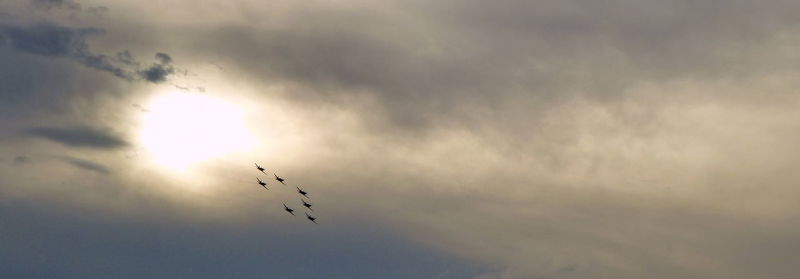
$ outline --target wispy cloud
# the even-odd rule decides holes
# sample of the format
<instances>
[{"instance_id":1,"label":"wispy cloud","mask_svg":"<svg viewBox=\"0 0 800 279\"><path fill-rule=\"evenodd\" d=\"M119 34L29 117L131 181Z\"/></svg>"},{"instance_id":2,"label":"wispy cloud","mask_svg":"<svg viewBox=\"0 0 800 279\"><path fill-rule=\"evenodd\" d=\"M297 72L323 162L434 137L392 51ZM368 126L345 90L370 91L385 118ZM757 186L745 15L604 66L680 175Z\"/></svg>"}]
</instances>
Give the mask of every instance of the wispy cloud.
<instances>
[{"instance_id":1,"label":"wispy cloud","mask_svg":"<svg viewBox=\"0 0 800 279\"><path fill-rule=\"evenodd\" d=\"M13 161L14 164L26 164L30 162L30 160L27 156L21 155L17 156L16 156Z\"/></svg>"},{"instance_id":2,"label":"wispy cloud","mask_svg":"<svg viewBox=\"0 0 800 279\"><path fill-rule=\"evenodd\" d=\"M29 135L42 138L72 147L79 147L101 149L115 149L127 146L128 144L125 140L107 130L84 126L75 126L73 127L38 127L29 129L25 131Z\"/></svg>"},{"instance_id":3,"label":"wispy cloud","mask_svg":"<svg viewBox=\"0 0 800 279\"><path fill-rule=\"evenodd\" d=\"M61 159L73 166L80 169L93 172L100 174L105 175L111 174L111 169L104 165L91 161L83 159L72 157L67 156L63 156Z\"/></svg>"},{"instance_id":4,"label":"wispy cloud","mask_svg":"<svg viewBox=\"0 0 800 279\"><path fill-rule=\"evenodd\" d=\"M10 46L17 51L38 55L53 57L61 57L70 58L85 66L111 73L118 77L128 80L133 78L129 72L122 68L114 65L108 56L101 54L96 54L91 51L86 41L87 36L102 34L104 30L96 28L71 28L59 26L52 23L43 22L38 24L30 26L14 26L8 25L0 27L0 32Z\"/></svg>"},{"instance_id":5,"label":"wispy cloud","mask_svg":"<svg viewBox=\"0 0 800 279\"><path fill-rule=\"evenodd\" d=\"M92 51L87 42L87 37L104 34L106 30L98 28L75 28L60 26L50 22L42 22L33 25L0 25L0 45L7 44L13 49L22 52L37 55L59 58L69 58L87 67L110 73L117 77L130 81L142 79L149 82L156 83L164 82L174 71L171 56L160 52L155 55L157 62L144 69L139 69L140 62L135 59L127 49L113 55L99 54Z\"/></svg>"}]
</instances>

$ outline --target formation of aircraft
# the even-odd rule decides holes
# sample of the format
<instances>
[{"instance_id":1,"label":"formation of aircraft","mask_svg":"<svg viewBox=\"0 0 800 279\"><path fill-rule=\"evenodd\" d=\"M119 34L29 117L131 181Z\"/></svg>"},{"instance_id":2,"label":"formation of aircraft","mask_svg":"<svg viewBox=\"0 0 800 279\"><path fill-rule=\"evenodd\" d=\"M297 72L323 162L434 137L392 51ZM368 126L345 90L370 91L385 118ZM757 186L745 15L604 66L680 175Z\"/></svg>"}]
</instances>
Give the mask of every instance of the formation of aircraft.
<instances>
[{"instance_id":1,"label":"formation of aircraft","mask_svg":"<svg viewBox=\"0 0 800 279\"><path fill-rule=\"evenodd\" d=\"M301 198L302 206L306 208L309 211L313 212L312 204L308 203L305 199ZM286 186L286 179L279 176L275 173L273 173L274 179L278 182ZM284 210L293 216L296 216L294 212L296 210L283 203ZM317 217L310 215L309 212L304 212L308 220L315 224L319 224L316 221ZM296 185L297 192L304 197L310 199L307 192ZM263 181L258 177L256 177L258 184L265 189L269 190L267 183ZM256 169L261 172L268 175L265 170L267 170L256 163L255 164Z\"/></svg>"}]
</instances>

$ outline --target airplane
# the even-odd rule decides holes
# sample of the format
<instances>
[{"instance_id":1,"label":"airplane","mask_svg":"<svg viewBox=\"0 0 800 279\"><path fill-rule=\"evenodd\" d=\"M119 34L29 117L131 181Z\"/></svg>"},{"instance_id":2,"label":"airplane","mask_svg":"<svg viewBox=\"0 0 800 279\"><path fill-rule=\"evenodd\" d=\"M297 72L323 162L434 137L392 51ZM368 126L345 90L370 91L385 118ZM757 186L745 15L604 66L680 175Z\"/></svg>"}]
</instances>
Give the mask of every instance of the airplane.
<instances>
[{"instance_id":1,"label":"airplane","mask_svg":"<svg viewBox=\"0 0 800 279\"><path fill-rule=\"evenodd\" d=\"M257 183L266 189L269 190L266 186L268 185L266 183L262 181L257 177Z\"/></svg>"},{"instance_id":2,"label":"airplane","mask_svg":"<svg viewBox=\"0 0 800 279\"><path fill-rule=\"evenodd\" d=\"M276 180L280 182L281 184L286 185L284 182L284 179L280 177L275 174L274 175Z\"/></svg>"},{"instance_id":3,"label":"airplane","mask_svg":"<svg viewBox=\"0 0 800 279\"><path fill-rule=\"evenodd\" d=\"M312 222L316 224L318 223L314 220L318 219L315 217L311 217L313 216L308 215L308 213L305 213L308 219Z\"/></svg>"},{"instance_id":4,"label":"airplane","mask_svg":"<svg viewBox=\"0 0 800 279\"><path fill-rule=\"evenodd\" d=\"M306 201L301 198L301 200L303 204L303 206L307 207L309 210L313 211L312 206L313 205L306 202Z\"/></svg>"},{"instance_id":5,"label":"airplane","mask_svg":"<svg viewBox=\"0 0 800 279\"><path fill-rule=\"evenodd\" d=\"M263 171L265 171L265 168L261 167L256 163L255 165L257 169L263 173L267 174Z\"/></svg>"},{"instance_id":6,"label":"airplane","mask_svg":"<svg viewBox=\"0 0 800 279\"><path fill-rule=\"evenodd\" d=\"M303 190L296 186L296 187L298 191L298 193L299 193L307 198L310 198L307 196L307 192L303 191Z\"/></svg>"},{"instance_id":7,"label":"airplane","mask_svg":"<svg viewBox=\"0 0 800 279\"><path fill-rule=\"evenodd\" d=\"M296 215L293 213L294 209L292 209L286 206L284 202L283 206L284 204L285 211L286 211L293 215L294 216Z\"/></svg>"}]
</instances>

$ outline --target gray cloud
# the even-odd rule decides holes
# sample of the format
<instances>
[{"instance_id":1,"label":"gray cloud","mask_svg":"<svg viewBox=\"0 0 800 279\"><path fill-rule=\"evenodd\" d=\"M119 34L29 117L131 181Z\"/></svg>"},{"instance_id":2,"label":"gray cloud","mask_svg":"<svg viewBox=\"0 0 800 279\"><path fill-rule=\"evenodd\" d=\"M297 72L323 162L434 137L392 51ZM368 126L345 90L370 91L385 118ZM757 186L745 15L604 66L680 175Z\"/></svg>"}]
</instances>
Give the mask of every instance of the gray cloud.
<instances>
[{"instance_id":1,"label":"gray cloud","mask_svg":"<svg viewBox=\"0 0 800 279\"><path fill-rule=\"evenodd\" d=\"M353 129L354 137L331 135L330 161L317 161L302 174L334 168L322 165L346 165L319 177L345 173L362 177L353 188L343 200L377 200L368 206L383 216L402 215L391 221L411 226L406 231L450 251L506 267L496 278L711 278L752 277L767 269L775 278L791 278L792 269L783 262L749 262L735 255L758 255L781 259L789 249L770 249L768 245L738 245L743 238L791 244L796 238L778 232L790 229L777 222L766 222L775 233L732 232L735 227L752 228L767 218L786 216L795 206L774 193L790 193L798 178L778 170L799 164L774 158L799 152L782 130L798 125L779 119L792 117L798 100L792 88L799 60L790 50L798 47L797 1L746 2L613 1L600 4L591 1L417 2L393 3L392 9L366 4L353 9L325 6L294 9L271 25L229 24L187 35L185 49L199 57L224 57L231 60L224 68L267 88L276 83L289 88L283 97L311 110L334 106L367 126L365 130ZM315 118L310 126L348 127L341 123ZM761 198L754 198L755 185L771 185ZM768 217L754 212L763 207L779 208ZM732 162L751 161L742 158L758 158L765 165ZM765 149L743 151L751 144ZM562 271L569 266L579 266L566 275ZM208 38L205 44L196 44L196 38ZM735 143L724 138L750 139ZM704 171L712 169L722 172L719 176ZM334 182L319 179L320 185Z\"/></svg>"},{"instance_id":2,"label":"gray cloud","mask_svg":"<svg viewBox=\"0 0 800 279\"><path fill-rule=\"evenodd\" d=\"M582 98L602 102L624 99L626 89L637 84L694 78L714 79L732 74L756 73L771 68L770 45L761 42L774 39L798 21L788 12L798 8L798 4L788 1L775 1L768 4L740 1L722 8L712 2L666 5L658 1L613 1L603 6L589 1L506 1L495 6L478 1L411 2L400 3L394 13L368 4L357 10L313 6L280 18L280 24L263 28L246 25L226 25L216 30L206 28L186 40L186 49L204 57L225 57L243 69L242 74L252 76L252 82L265 84L284 82L300 86L291 97L305 101L337 102L349 95L374 97L392 126L427 129L440 120L469 123L474 120L476 110L491 109L495 116L514 120L522 113L546 111L547 105ZM196 44L196 37L207 38L204 44ZM420 15L410 19L406 13ZM759 11L749 15L744 11Z\"/></svg>"},{"instance_id":3,"label":"gray cloud","mask_svg":"<svg viewBox=\"0 0 800 279\"><path fill-rule=\"evenodd\" d=\"M88 7L87 10L90 13L97 15L101 15L107 13L109 10L109 8L104 6L91 6L93 7Z\"/></svg>"},{"instance_id":4,"label":"gray cloud","mask_svg":"<svg viewBox=\"0 0 800 279\"><path fill-rule=\"evenodd\" d=\"M51 23L40 23L29 27L11 26L3 26L0 30L10 46L16 50L32 54L54 57L67 57L73 59L85 66L111 73L116 76L130 81L132 77L129 72L117 66L113 65L109 58L105 55L93 53L89 48L86 42L86 37L95 34L101 34L105 31L95 28L78 28L76 29L58 26Z\"/></svg>"},{"instance_id":5,"label":"gray cloud","mask_svg":"<svg viewBox=\"0 0 800 279\"><path fill-rule=\"evenodd\" d=\"M321 276L328 278L430 278L445 270L450 270L448 278L470 278L483 271L483 267L475 267L472 263L444 255L398 237L375 230L356 230L364 226L357 225L352 228L317 228L327 234L326 240L316 238L313 231L300 229L295 222L263 223L244 229L218 223L213 230L207 228L214 223L156 220L157 226L143 227L140 223L123 220L112 214L91 211L80 214L70 214L79 208L36 205L36 201L19 201L11 204L0 204L0 215L6 228L3 235L4 249L0 250L0 258L10 266L0 271L4 277L25 278L35 277L84 278L101 273L108 278L167 277L216 278L231 276L242 278L263 278L264 274L284 278L305 278ZM153 216L168 216L169 209L159 208L166 211L154 211ZM90 265L91 269L74 267L74 261Z\"/></svg>"},{"instance_id":6,"label":"gray cloud","mask_svg":"<svg viewBox=\"0 0 800 279\"><path fill-rule=\"evenodd\" d=\"M87 67L111 73L117 77L130 81L135 79L137 75L149 82L158 83L166 81L167 77L174 72L170 57L163 53L159 53L155 56L159 62L143 70L137 70L139 64L127 50L118 53L112 57L102 54L97 54L91 51L86 41L87 37L92 35L103 34L106 30L95 28L72 28L60 26L47 22L43 22L30 26L16 26L10 25L0 26L0 43L5 43L9 45L15 50L32 54L51 57L70 58Z\"/></svg>"},{"instance_id":7,"label":"gray cloud","mask_svg":"<svg viewBox=\"0 0 800 279\"><path fill-rule=\"evenodd\" d=\"M101 164L87 160L71 157L61 157L64 161L77 168L105 175L111 174L111 169Z\"/></svg>"},{"instance_id":8,"label":"gray cloud","mask_svg":"<svg viewBox=\"0 0 800 279\"><path fill-rule=\"evenodd\" d=\"M129 49L145 53L163 50L190 66L217 63L226 71L212 71L206 94L225 100L243 100L258 114L250 121L269 124L269 129L253 129L260 146L246 155L209 159L200 188L175 179L145 180L161 173L139 168L145 161L105 160L116 174L86 178L84 173L54 173L50 181L25 168L0 167L0 190L20 196L47 196L60 181L75 182L53 201L76 204L91 212L121 211L107 218L138 225L115 224L121 230L167 228L163 222L136 219L123 214L158 215L144 209L148 205L183 208L192 214L171 217L176 223L206 215L234 221L232 234L259 231L253 227L285 221L265 207L279 200L252 195L247 185L252 174L239 165L257 158L313 192L327 231L308 231L307 242L324 243L330 232L381 230L375 235L397 234L450 256L468 259L468 265L492 267L452 278L505 278L794 278L799 225L789 221L797 210L798 151L796 77L799 66L797 1L563 1L420 1L278 4L266 8L258 1L234 1L212 6L197 1L171 2L180 9L154 9L148 3L121 3L132 14L90 24L109 31L102 49ZM106 93L123 81L111 78L111 85L80 75L64 64L33 59L60 56L10 51L13 47L0 50L1 59L19 67L0 66L0 89L5 107L59 117L66 113L42 109L49 105L80 108L86 119L102 119L125 129L136 117L119 113L110 118L100 112L141 111L141 106L128 107L161 89L145 82L110 95L131 98L120 103ZM109 259L107 263L126 277L144 274L120 262L142 262L159 270L150 277L208 266L189 246L243 256L239 260L263 256L226 237L208 236L218 224L193 224L190 229L201 238L236 244L230 249L191 243L162 248L129 244L133 260L116 255L118 239L93 245L78 257ZM127 50L105 58L140 80L156 83L174 77L172 56L157 54L154 61L140 62ZM344 263L358 265L394 248L373 245L347 251L365 255ZM166 266L141 259L155 250L191 260ZM125 200L131 188L150 196L177 196L186 200ZM8 154L30 154L34 146L19 142L2 143ZM255 266L237 261L218 265L263 275ZM33 253L11 259L30 266L42 266ZM107 183L127 190L105 195L96 193ZM170 227L153 238L180 242ZM1 123L29 121L5 110ZM448 272L423 265L426 271L415 278ZM61 275L65 268L49 265L46 271ZM290 248L309 248L308 243L287 242ZM16 238L38 231L22 227ZM308 265L329 273L335 268ZM340 257L319 256L317 263ZM30 102L14 103L15 98L30 98ZM60 223L44 232L68 227ZM64 241L39 239L34 244ZM369 269L364 277L379 277ZM31 123L49 123L45 117Z\"/></svg>"},{"instance_id":9,"label":"gray cloud","mask_svg":"<svg viewBox=\"0 0 800 279\"><path fill-rule=\"evenodd\" d=\"M16 156L13 161L14 164L26 164L30 162L30 160L27 156L19 155L20 156Z\"/></svg>"},{"instance_id":10,"label":"gray cloud","mask_svg":"<svg viewBox=\"0 0 800 279\"><path fill-rule=\"evenodd\" d=\"M162 64L169 64L172 62L172 58L168 55L164 53L157 53L155 56L159 63Z\"/></svg>"},{"instance_id":11,"label":"gray cloud","mask_svg":"<svg viewBox=\"0 0 800 279\"><path fill-rule=\"evenodd\" d=\"M128 144L125 140L111 133L107 130L84 126L77 126L73 127L37 127L26 130L27 134L60 143L67 146L74 147L92 148L101 149L115 149L127 146Z\"/></svg>"},{"instance_id":12,"label":"gray cloud","mask_svg":"<svg viewBox=\"0 0 800 279\"><path fill-rule=\"evenodd\" d=\"M157 53L155 56L158 62L152 65L146 69L138 71L138 74L147 81L154 83L160 83L166 81L167 77L175 72L173 66L171 66L172 58L166 54L162 53Z\"/></svg>"},{"instance_id":13,"label":"gray cloud","mask_svg":"<svg viewBox=\"0 0 800 279\"><path fill-rule=\"evenodd\" d=\"M54 8L78 11L82 10L81 4L75 1L71 0L31 0L30 2L35 6L40 8L49 9L54 9Z\"/></svg>"},{"instance_id":14,"label":"gray cloud","mask_svg":"<svg viewBox=\"0 0 800 279\"><path fill-rule=\"evenodd\" d=\"M5 37L14 49L38 55L62 57L86 55L88 51L88 47L85 42L85 36L92 34L102 33L102 30L93 28L86 28L74 29L57 26L49 23L43 23L26 28L15 26L4 26L2 30Z\"/></svg>"},{"instance_id":15,"label":"gray cloud","mask_svg":"<svg viewBox=\"0 0 800 279\"><path fill-rule=\"evenodd\" d=\"M83 12L96 16L100 16L108 12L109 10L106 6L88 6L86 7L77 1L71 0L30 0L30 3L34 8L44 10L49 12L54 11L64 11L69 12L71 18L75 19L76 15L80 14Z\"/></svg>"}]
</instances>

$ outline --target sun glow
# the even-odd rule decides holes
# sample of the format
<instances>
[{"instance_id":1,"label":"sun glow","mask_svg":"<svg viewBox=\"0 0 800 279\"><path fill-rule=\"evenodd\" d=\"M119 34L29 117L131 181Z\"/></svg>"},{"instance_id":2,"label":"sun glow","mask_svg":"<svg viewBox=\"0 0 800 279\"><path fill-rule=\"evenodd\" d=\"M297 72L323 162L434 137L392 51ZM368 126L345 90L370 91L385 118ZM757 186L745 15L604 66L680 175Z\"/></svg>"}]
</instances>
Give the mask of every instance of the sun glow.
<instances>
[{"instance_id":1,"label":"sun glow","mask_svg":"<svg viewBox=\"0 0 800 279\"><path fill-rule=\"evenodd\" d=\"M251 148L253 142L252 137L245 125L243 110L229 103L203 95L188 93L172 93L156 97L146 108L150 111L145 114L140 135L140 142L147 150L151 158L159 165L177 170L185 170L193 164L216 157L234 152L247 150Z\"/></svg>"}]
</instances>

